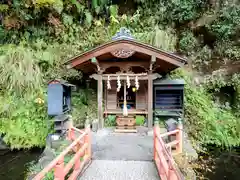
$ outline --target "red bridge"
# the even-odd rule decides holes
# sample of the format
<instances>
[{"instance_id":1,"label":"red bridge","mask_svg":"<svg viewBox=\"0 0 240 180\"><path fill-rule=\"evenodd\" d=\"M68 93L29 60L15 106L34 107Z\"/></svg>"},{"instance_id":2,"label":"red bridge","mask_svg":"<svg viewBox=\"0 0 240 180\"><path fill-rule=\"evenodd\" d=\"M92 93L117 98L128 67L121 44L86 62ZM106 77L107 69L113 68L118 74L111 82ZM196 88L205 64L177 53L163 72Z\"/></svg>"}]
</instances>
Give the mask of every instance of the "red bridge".
<instances>
[{"instance_id":1,"label":"red bridge","mask_svg":"<svg viewBox=\"0 0 240 180\"><path fill-rule=\"evenodd\" d=\"M73 142L58 156L46 167L33 178L35 180L39 180L44 179L48 172L54 172L54 180L61 180L67 179L71 180L80 179L83 175L85 180L88 175L82 170L90 168L94 165L89 165L92 159L92 150L91 131L89 127L84 130L80 130L74 127L69 129L67 138ZM158 175L158 179L176 180L180 180L184 179L175 162L172 155L171 149L175 146L176 150L175 153L177 154L182 153L182 125L180 124L176 130L161 134L159 126L155 125L154 129L153 142L153 161L155 166L151 167L157 169ZM168 143L164 143L164 138L170 136L176 136L176 140ZM64 157L70 153L74 153L74 155L68 163L64 163ZM100 172L106 175L108 178L108 172ZM94 170L93 168L92 173L95 174ZM98 179L102 179L99 176ZM124 173L123 171L119 173Z\"/></svg>"}]
</instances>

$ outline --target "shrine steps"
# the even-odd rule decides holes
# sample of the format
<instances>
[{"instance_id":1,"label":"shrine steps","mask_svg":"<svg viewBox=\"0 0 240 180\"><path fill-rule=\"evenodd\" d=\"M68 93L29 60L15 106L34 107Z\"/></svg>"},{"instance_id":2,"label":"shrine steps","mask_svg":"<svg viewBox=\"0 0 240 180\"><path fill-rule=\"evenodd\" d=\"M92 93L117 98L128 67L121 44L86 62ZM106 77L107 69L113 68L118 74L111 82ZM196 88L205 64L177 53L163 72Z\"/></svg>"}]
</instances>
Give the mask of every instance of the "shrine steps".
<instances>
[{"instance_id":1,"label":"shrine steps","mask_svg":"<svg viewBox=\"0 0 240 180\"><path fill-rule=\"evenodd\" d=\"M113 131L120 133L137 133L137 130L135 124L136 126L136 121L134 117L135 116L117 116L116 120L117 124L116 129Z\"/></svg>"}]
</instances>

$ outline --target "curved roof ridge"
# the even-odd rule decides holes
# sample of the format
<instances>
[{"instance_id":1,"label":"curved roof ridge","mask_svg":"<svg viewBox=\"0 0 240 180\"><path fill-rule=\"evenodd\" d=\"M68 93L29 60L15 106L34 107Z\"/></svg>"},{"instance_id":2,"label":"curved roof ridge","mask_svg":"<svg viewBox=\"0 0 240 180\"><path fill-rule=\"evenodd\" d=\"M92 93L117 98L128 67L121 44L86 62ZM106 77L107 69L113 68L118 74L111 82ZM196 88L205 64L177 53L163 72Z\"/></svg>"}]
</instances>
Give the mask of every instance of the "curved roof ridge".
<instances>
[{"instance_id":1,"label":"curved roof ridge","mask_svg":"<svg viewBox=\"0 0 240 180\"><path fill-rule=\"evenodd\" d=\"M87 54L90 54L106 47L120 43L126 43L135 44L136 46L140 46L146 49L147 48L151 50L156 52L157 53L164 54L164 55L174 59L184 64L187 64L187 59L177 55L172 52L170 52L163 50L159 49L156 47L137 41L134 39L128 39L122 38L124 39L118 39L109 41L101 45L84 52L77 55L65 62L64 64L70 64L71 62L84 56Z\"/></svg>"}]
</instances>

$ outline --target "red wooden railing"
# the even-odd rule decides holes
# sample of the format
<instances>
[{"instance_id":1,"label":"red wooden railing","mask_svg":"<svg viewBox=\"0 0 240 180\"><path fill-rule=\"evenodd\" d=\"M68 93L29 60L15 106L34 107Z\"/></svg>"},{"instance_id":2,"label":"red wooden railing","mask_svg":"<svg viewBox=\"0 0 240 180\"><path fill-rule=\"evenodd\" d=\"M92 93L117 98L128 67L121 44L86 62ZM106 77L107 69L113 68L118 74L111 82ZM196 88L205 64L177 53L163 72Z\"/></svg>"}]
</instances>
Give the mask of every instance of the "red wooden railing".
<instances>
[{"instance_id":1,"label":"red wooden railing","mask_svg":"<svg viewBox=\"0 0 240 180\"><path fill-rule=\"evenodd\" d=\"M74 127L71 127L68 132L68 139L72 141L73 141L66 149L49 164L40 172L32 179L35 180L40 180L44 178L48 172L54 170L54 179L57 180L64 180L67 174L68 176L69 174L69 180L76 180L78 176L86 164L90 161L91 157L91 142L90 131L90 127L88 127L84 130L80 130ZM64 164L64 158L68 153L73 152L75 153L71 160L66 164ZM71 172L70 174L70 170L72 170Z\"/></svg>"},{"instance_id":2,"label":"red wooden railing","mask_svg":"<svg viewBox=\"0 0 240 180\"><path fill-rule=\"evenodd\" d=\"M159 175L161 179L174 180L182 180L184 179L173 158L170 150L175 144L176 148L176 153L182 153L182 126L183 125L179 124L177 129L163 134L160 134L160 129L159 125L155 125L154 130L154 159ZM167 144L164 143L163 138L163 137L168 136L173 136L171 135L176 135L176 140L173 141Z\"/></svg>"}]
</instances>

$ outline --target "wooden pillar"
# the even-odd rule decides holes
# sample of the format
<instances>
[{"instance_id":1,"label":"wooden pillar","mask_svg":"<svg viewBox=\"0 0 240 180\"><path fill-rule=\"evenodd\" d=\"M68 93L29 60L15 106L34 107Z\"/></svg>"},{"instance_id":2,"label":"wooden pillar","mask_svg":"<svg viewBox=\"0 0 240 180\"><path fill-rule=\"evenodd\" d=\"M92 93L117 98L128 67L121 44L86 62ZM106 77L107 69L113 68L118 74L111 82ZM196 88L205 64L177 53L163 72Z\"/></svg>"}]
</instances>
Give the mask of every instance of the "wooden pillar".
<instances>
[{"instance_id":1,"label":"wooden pillar","mask_svg":"<svg viewBox=\"0 0 240 180\"><path fill-rule=\"evenodd\" d=\"M153 101L152 103L153 99L153 83L152 74L149 74L148 77L148 128L152 128L153 124Z\"/></svg>"},{"instance_id":2,"label":"wooden pillar","mask_svg":"<svg viewBox=\"0 0 240 180\"><path fill-rule=\"evenodd\" d=\"M124 79L124 106L126 102L127 104L127 98L126 97L127 93L126 86L126 81Z\"/></svg>"},{"instance_id":3,"label":"wooden pillar","mask_svg":"<svg viewBox=\"0 0 240 180\"><path fill-rule=\"evenodd\" d=\"M108 88L107 90L107 81L104 81L104 86L103 84L104 90L103 89L104 93L104 97L103 95L104 101L104 111L108 110L107 109L107 94L108 96L107 92Z\"/></svg>"},{"instance_id":4,"label":"wooden pillar","mask_svg":"<svg viewBox=\"0 0 240 180\"><path fill-rule=\"evenodd\" d=\"M183 125L181 120L179 120L178 123L177 128L179 131L176 135L176 140L180 141L179 142L176 146L176 150L178 154L179 152L179 154L183 152L183 131L182 133L183 129Z\"/></svg>"},{"instance_id":5,"label":"wooden pillar","mask_svg":"<svg viewBox=\"0 0 240 180\"><path fill-rule=\"evenodd\" d=\"M103 114L103 102L102 104L103 98L103 84L102 75L99 75L98 78L98 118L99 128L103 128L104 127Z\"/></svg>"},{"instance_id":6,"label":"wooden pillar","mask_svg":"<svg viewBox=\"0 0 240 180\"><path fill-rule=\"evenodd\" d=\"M123 83L124 85L123 89L124 87L124 97L123 110L123 115L126 116L128 115L127 104L127 98L126 97L127 93L126 86L126 82L124 79Z\"/></svg>"}]
</instances>

